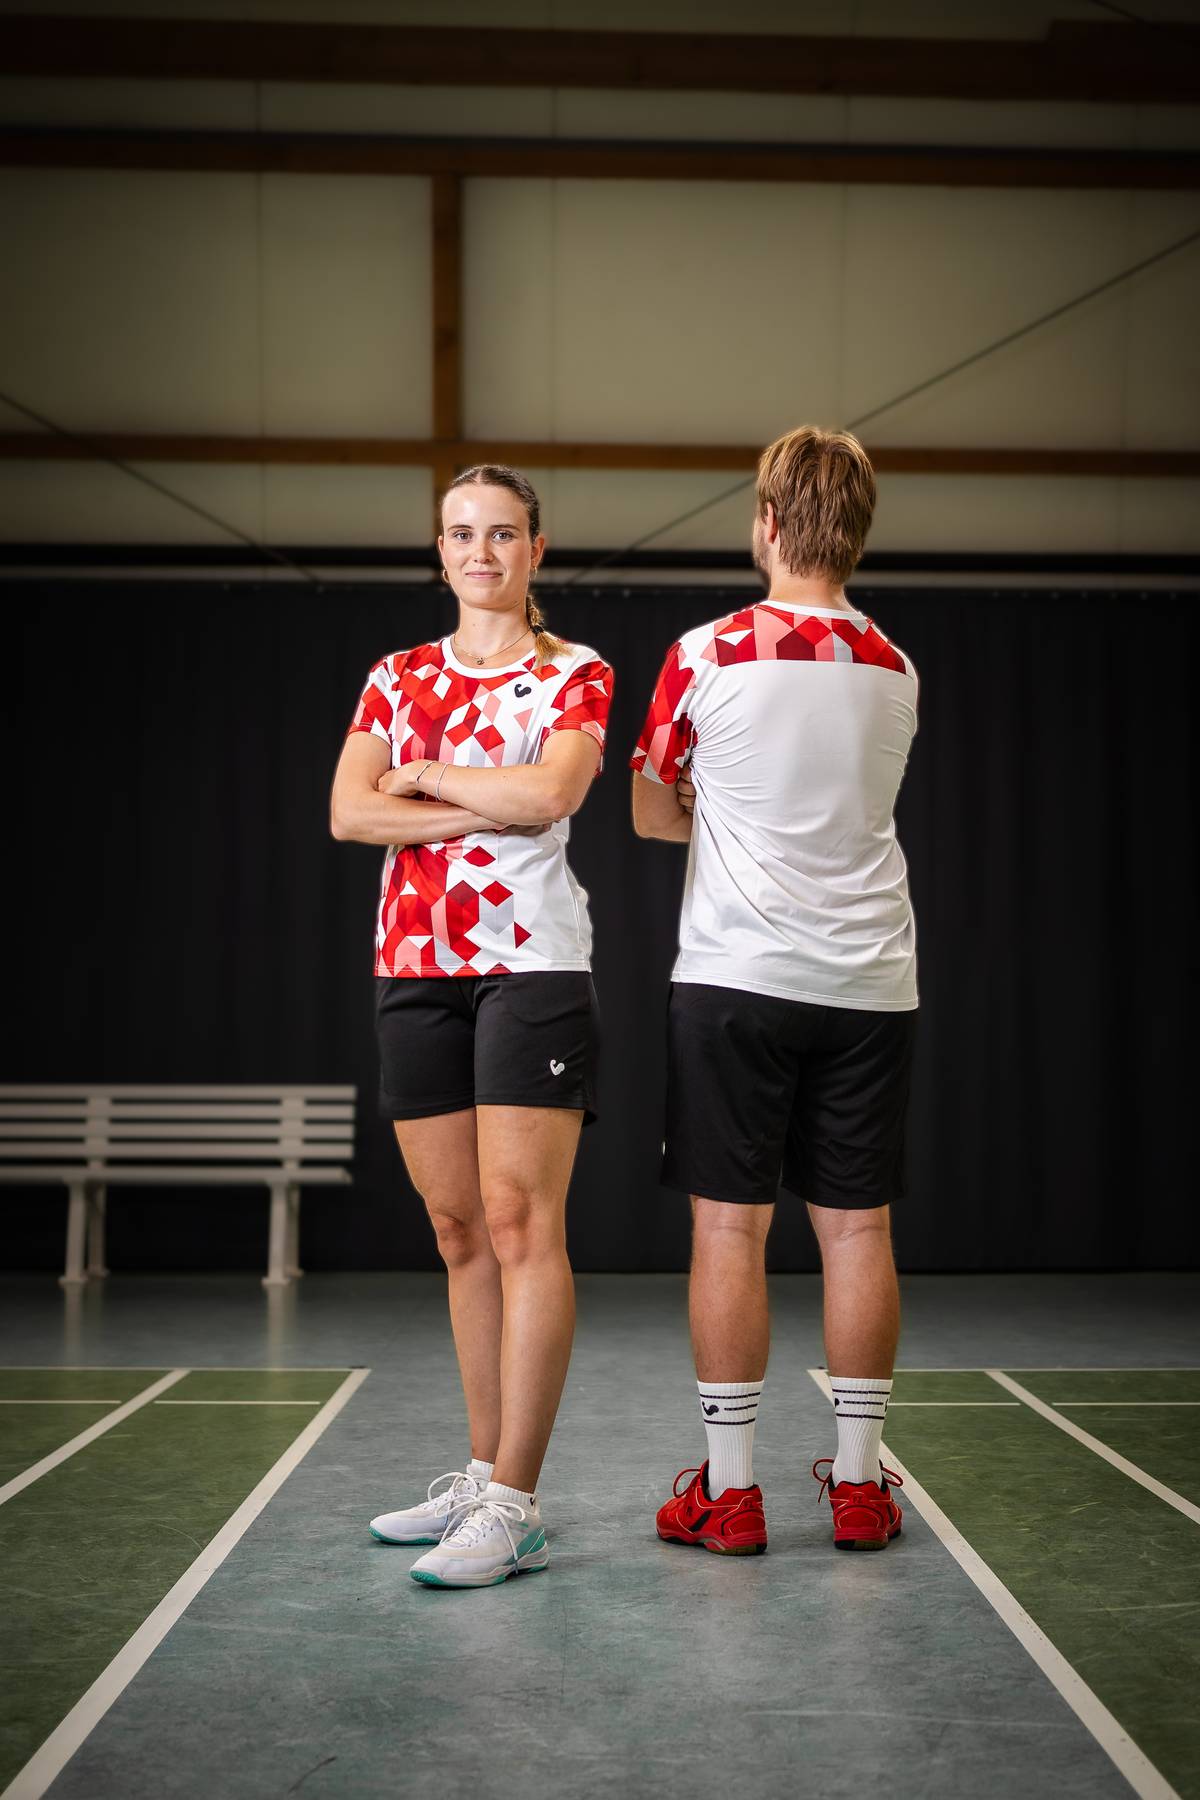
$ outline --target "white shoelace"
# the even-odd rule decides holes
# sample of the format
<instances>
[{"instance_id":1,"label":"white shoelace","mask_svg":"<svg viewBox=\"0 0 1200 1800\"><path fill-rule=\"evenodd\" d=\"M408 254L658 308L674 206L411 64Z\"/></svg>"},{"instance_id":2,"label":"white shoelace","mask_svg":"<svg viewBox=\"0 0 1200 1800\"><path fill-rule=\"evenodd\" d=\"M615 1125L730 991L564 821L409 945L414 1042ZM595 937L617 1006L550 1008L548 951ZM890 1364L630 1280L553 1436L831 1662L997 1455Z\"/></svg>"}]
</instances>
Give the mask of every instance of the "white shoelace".
<instances>
[{"instance_id":1,"label":"white shoelace","mask_svg":"<svg viewBox=\"0 0 1200 1800\"><path fill-rule=\"evenodd\" d=\"M481 1542L487 1529L495 1522L500 1525L507 1540L514 1566L519 1562L518 1548L508 1521L522 1522L527 1518L526 1510L516 1503L482 1498L460 1500L455 1510L460 1514L456 1521L452 1511L441 1541L441 1548L446 1548L453 1544L472 1547Z\"/></svg>"},{"instance_id":2,"label":"white shoelace","mask_svg":"<svg viewBox=\"0 0 1200 1800\"><path fill-rule=\"evenodd\" d=\"M429 1484L427 1491L427 1501L424 1505L432 1508L435 1513L441 1510L444 1504L449 1510L448 1516L470 1499L474 1499L479 1493L478 1479L466 1471L448 1471ZM447 1488L435 1495L435 1490L442 1483L450 1483Z\"/></svg>"}]
</instances>

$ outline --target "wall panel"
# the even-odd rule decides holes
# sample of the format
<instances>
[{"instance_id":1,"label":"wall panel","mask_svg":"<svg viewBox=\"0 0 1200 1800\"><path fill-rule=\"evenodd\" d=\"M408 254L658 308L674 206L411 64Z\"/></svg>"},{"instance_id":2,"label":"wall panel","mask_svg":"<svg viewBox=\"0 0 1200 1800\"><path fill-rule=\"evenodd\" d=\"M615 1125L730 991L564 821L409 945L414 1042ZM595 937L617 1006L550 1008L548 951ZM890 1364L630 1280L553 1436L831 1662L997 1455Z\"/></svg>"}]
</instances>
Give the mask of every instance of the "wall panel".
<instances>
[{"instance_id":1,"label":"wall panel","mask_svg":"<svg viewBox=\"0 0 1200 1800\"><path fill-rule=\"evenodd\" d=\"M841 260L843 197L838 188L562 181L555 185L555 428L557 437L738 442L774 435L801 411L818 416L837 416L840 383L839 274Z\"/></svg>"},{"instance_id":2,"label":"wall panel","mask_svg":"<svg viewBox=\"0 0 1200 1800\"><path fill-rule=\"evenodd\" d=\"M292 545L410 546L429 542L432 501L432 475L426 468L271 467L264 470L264 532L267 542Z\"/></svg>"},{"instance_id":3,"label":"wall panel","mask_svg":"<svg viewBox=\"0 0 1200 1800\"><path fill-rule=\"evenodd\" d=\"M234 541L229 534L104 463L60 462L0 461L0 541L19 542L228 546ZM160 463L147 469L152 478L257 540L262 538L264 481L257 467Z\"/></svg>"},{"instance_id":4,"label":"wall panel","mask_svg":"<svg viewBox=\"0 0 1200 1800\"><path fill-rule=\"evenodd\" d=\"M0 369L5 387L64 423L83 430L250 432L259 430L255 181L249 175L196 175L74 171L0 171L0 235L5 247L5 277L0 286Z\"/></svg>"},{"instance_id":5,"label":"wall panel","mask_svg":"<svg viewBox=\"0 0 1200 1800\"><path fill-rule=\"evenodd\" d=\"M262 178L262 429L269 434L388 436L425 436L432 430L429 348L431 332L429 182L421 178L358 178L276 175Z\"/></svg>"},{"instance_id":6,"label":"wall panel","mask_svg":"<svg viewBox=\"0 0 1200 1800\"><path fill-rule=\"evenodd\" d=\"M558 299L556 283L554 183L548 180L472 180L463 183L462 337L463 349L463 424L467 435L549 439L555 431L555 316Z\"/></svg>"}]
</instances>

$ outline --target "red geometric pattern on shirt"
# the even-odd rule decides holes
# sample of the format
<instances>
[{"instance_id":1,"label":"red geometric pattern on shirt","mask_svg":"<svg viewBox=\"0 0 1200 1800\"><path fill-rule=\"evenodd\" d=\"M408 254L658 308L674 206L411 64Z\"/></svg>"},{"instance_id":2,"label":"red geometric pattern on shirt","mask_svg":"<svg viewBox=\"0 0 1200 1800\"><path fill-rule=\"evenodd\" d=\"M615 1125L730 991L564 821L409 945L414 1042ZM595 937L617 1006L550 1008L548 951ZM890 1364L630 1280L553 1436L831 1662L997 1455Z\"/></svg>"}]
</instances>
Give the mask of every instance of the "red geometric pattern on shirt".
<instances>
[{"instance_id":1,"label":"red geometric pattern on shirt","mask_svg":"<svg viewBox=\"0 0 1200 1800\"><path fill-rule=\"evenodd\" d=\"M740 610L713 625L710 639L698 653L701 658L719 666L775 660L857 663L906 673L905 661L870 621L860 627L851 616L827 617L801 614L762 602ZM696 737L694 725L681 707L695 681L695 672L685 661L680 643L673 645L661 674L630 767L644 773L648 767L666 785L677 781L683 760Z\"/></svg>"},{"instance_id":2,"label":"red geometric pattern on shirt","mask_svg":"<svg viewBox=\"0 0 1200 1800\"><path fill-rule=\"evenodd\" d=\"M677 642L670 649L654 691L640 737L629 763L635 771L644 773L647 767L663 783L669 785L677 781L685 757L695 740L694 726L685 709L684 703L695 683L695 671L684 660L681 645Z\"/></svg>"},{"instance_id":3,"label":"red geometric pattern on shirt","mask_svg":"<svg viewBox=\"0 0 1200 1800\"><path fill-rule=\"evenodd\" d=\"M505 711L497 695L501 689L561 680L562 670L553 660L537 668L533 654L516 669L468 675L448 665L441 642L394 654L374 667L348 730L370 732L398 746L400 765L427 759L467 766L502 766L509 742L518 753L534 707ZM479 844L467 853L462 838L439 845L400 846L387 860L378 923L376 969L378 975L472 976L511 973L502 961L479 966L481 946L471 934L484 922L492 934L520 949L532 931L514 916L514 894L496 879L476 887L496 858ZM553 722L542 731L542 743L558 729L583 729L603 746L612 681L612 670L598 660L579 666L552 703Z\"/></svg>"},{"instance_id":4,"label":"red geometric pattern on shirt","mask_svg":"<svg viewBox=\"0 0 1200 1800\"><path fill-rule=\"evenodd\" d=\"M906 672L903 659L869 620L861 628L851 616L827 617L801 614L763 602L735 613L715 626L711 640L700 653L705 659L720 666L762 660L786 660L854 662L886 668L902 674Z\"/></svg>"},{"instance_id":5,"label":"red geometric pattern on shirt","mask_svg":"<svg viewBox=\"0 0 1200 1800\"><path fill-rule=\"evenodd\" d=\"M603 751L612 692L613 670L598 659L581 665L571 675L553 701L552 722L542 732L542 745L553 733L563 730L579 730L592 737ZM602 757L597 773L604 766Z\"/></svg>"}]
</instances>

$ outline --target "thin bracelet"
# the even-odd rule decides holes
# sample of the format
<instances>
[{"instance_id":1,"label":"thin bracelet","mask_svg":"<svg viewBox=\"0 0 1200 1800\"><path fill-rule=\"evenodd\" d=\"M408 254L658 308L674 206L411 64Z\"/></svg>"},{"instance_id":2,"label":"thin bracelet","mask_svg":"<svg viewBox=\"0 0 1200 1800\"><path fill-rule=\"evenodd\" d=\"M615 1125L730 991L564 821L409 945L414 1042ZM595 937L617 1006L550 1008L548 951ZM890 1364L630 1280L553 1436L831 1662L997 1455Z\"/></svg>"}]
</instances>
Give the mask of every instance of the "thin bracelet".
<instances>
[{"instance_id":1,"label":"thin bracelet","mask_svg":"<svg viewBox=\"0 0 1200 1800\"><path fill-rule=\"evenodd\" d=\"M450 765L443 764L436 784L434 796L436 800L440 800L440 792L442 781L447 768Z\"/></svg>"},{"instance_id":2,"label":"thin bracelet","mask_svg":"<svg viewBox=\"0 0 1200 1800\"><path fill-rule=\"evenodd\" d=\"M422 778L432 764L433 759L429 759L424 763L422 768L417 774L414 779L414 785L419 787Z\"/></svg>"}]
</instances>

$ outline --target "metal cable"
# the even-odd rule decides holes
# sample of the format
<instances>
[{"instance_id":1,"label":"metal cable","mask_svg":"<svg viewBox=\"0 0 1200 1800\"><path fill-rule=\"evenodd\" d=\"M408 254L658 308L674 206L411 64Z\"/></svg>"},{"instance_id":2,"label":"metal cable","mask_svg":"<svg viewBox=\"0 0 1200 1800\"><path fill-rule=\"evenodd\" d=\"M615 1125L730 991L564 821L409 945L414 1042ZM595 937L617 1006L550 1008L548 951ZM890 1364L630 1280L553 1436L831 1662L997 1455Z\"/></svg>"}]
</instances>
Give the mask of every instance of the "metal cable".
<instances>
[{"instance_id":1,"label":"metal cable","mask_svg":"<svg viewBox=\"0 0 1200 1800\"><path fill-rule=\"evenodd\" d=\"M106 450L102 440L66 428L0 389L0 402L52 433L85 449L93 459L107 463L235 539L315 585L321 585L318 575L284 553L255 539L202 506L188 499L132 464Z\"/></svg>"},{"instance_id":2,"label":"metal cable","mask_svg":"<svg viewBox=\"0 0 1200 1800\"><path fill-rule=\"evenodd\" d=\"M855 431L889 411L914 398L1140 273L1200 240L1199 228L1069 300L1055 307L848 422L844 429ZM615 551L590 563L570 577L562 585L567 588L599 569L617 564L652 541L754 484L756 476L751 474Z\"/></svg>"}]
</instances>

